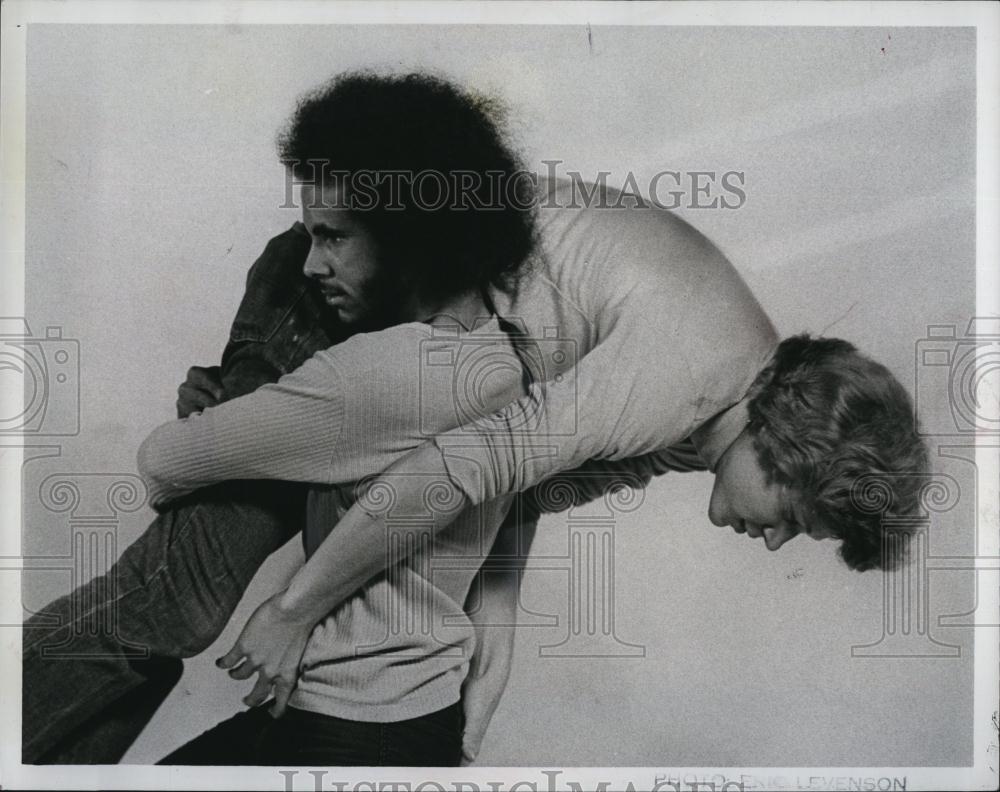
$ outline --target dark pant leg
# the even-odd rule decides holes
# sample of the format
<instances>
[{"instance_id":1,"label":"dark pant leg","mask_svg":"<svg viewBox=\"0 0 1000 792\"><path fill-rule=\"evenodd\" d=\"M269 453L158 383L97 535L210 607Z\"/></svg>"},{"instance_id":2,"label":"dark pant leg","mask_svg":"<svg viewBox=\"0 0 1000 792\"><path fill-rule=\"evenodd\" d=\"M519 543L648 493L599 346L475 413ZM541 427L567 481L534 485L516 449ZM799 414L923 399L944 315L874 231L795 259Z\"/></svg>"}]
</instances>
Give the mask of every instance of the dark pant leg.
<instances>
[{"instance_id":1,"label":"dark pant leg","mask_svg":"<svg viewBox=\"0 0 1000 792\"><path fill-rule=\"evenodd\" d=\"M223 630L253 575L266 558L300 528L304 505L304 488L284 482L235 482L205 491L157 516L145 533L124 551L109 573L84 585L28 619L24 626L22 760L26 763L117 763L180 676L181 659L205 650Z\"/></svg>"},{"instance_id":2,"label":"dark pant leg","mask_svg":"<svg viewBox=\"0 0 1000 792\"><path fill-rule=\"evenodd\" d=\"M458 766L462 758L462 746L464 727L464 714L461 701L447 708L418 718L383 725L382 750L380 760L381 766L432 766L439 767Z\"/></svg>"},{"instance_id":3,"label":"dark pant leg","mask_svg":"<svg viewBox=\"0 0 1000 792\"><path fill-rule=\"evenodd\" d=\"M155 713L183 674L183 662L176 658L158 658L154 656L148 660L135 662L134 668L145 680L102 710L99 715L86 720L59 741L34 763L40 764L105 764L119 761Z\"/></svg>"},{"instance_id":4,"label":"dark pant leg","mask_svg":"<svg viewBox=\"0 0 1000 792\"><path fill-rule=\"evenodd\" d=\"M272 706L268 703L243 711L203 733L156 763L160 765L181 765L200 766L211 765L234 766L267 764L263 761L268 747L263 744L271 717L267 710Z\"/></svg>"},{"instance_id":5,"label":"dark pant leg","mask_svg":"<svg viewBox=\"0 0 1000 792\"><path fill-rule=\"evenodd\" d=\"M240 712L177 749L158 763L162 765L351 766L377 766L380 758L380 724L350 721L291 708L279 719L273 719L268 712L269 703Z\"/></svg>"},{"instance_id":6,"label":"dark pant leg","mask_svg":"<svg viewBox=\"0 0 1000 792\"><path fill-rule=\"evenodd\" d=\"M282 718L274 719L267 713L268 704L241 712L206 732L167 756L159 764L178 765L339 766L457 766L461 759L463 716L461 703L437 712L401 722L385 723L353 721L289 707Z\"/></svg>"}]
</instances>

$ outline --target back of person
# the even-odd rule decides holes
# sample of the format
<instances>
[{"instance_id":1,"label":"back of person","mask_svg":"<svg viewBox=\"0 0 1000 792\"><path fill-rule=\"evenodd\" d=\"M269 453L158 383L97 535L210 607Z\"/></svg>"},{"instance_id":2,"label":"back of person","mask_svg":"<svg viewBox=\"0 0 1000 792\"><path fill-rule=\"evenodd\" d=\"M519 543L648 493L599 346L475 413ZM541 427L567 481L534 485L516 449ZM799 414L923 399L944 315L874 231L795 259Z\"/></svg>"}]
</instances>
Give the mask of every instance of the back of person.
<instances>
[{"instance_id":1,"label":"back of person","mask_svg":"<svg viewBox=\"0 0 1000 792\"><path fill-rule=\"evenodd\" d=\"M409 719L437 711L457 702L475 644L473 628L463 609L468 590L506 515L513 498L509 495L465 510L449 527L430 540L420 526L420 518L411 518L413 528L387 546L387 552L398 559L405 551L412 554L394 564L333 612L315 628L303 656L301 677L289 703L293 707L351 720L385 722ZM316 488L309 498L310 525L320 524L317 513L339 520L354 501L353 487L337 487L324 492ZM317 544L315 535L307 540L311 550Z\"/></svg>"},{"instance_id":2,"label":"back of person","mask_svg":"<svg viewBox=\"0 0 1000 792\"><path fill-rule=\"evenodd\" d=\"M303 656L301 677L289 703L291 707L349 720L380 722L400 721L436 712L457 702L475 643L474 630L462 607L482 561L487 556L514 498L511 494L464 510L449 527L432 538L426 529L429 510L421 514L393 514L393 494L385 487L367 490L355 482L310 489L304 541L307 556L311 556L361 494L370 509L385 509L404 531L390 537L374 537L372 541L385 543L390 568L341 605L314 629ZM371 424L369 437L385 434L372 444L386 454L418 432L434 433L479 410L494 410L513 394L522 393L523 372L508 337L495 319L484 316L471 333L445 319L426 326L423 341L409 342L410 352L393 357L384 384L361 381L355 387L371 391L365 399L344 398L376 404L370 413L352 415L353 421ZM453 386L457 380L488 368L490 379L471 394ZM361 475L377 475L387 463L378 453L366 457ZM393 330L401 346L411 330L421 333L419 324ZM433 482L428 480L428 499L433 498ZM349 341L341 351L349 356L352 345ZM394 420L387 412L394 407L397 414Z\"/></svg>"},{"instance_id":3,"label":"back of person","mask_svg":"<svg viewBox=\"0 0 1000 792\"><path fill-rule=\"evenodd\" d=\"M579 186L565 180L541 181L538 190L537 247L513 291L489 289L490 301L512 334L535 383L527 400L515 410L501 411L495 426L481 429L479 454L472 465L460 461L448 467L457 482L469 477L467 495L475 485L476 470L485 467L496 474L485 494L524 489L517 480L538 481L557 472L578 468L593 459L618 460L676 450L692 470L690 436L695 429L739 402L775 350L779 338L770 320L733 266L713 244L676 215L616 190L584 185L592 197L585 203ZM447 458L449 445L470 446L470 433L462 429L434 439ZM497 442L514 424L522 430L519 443ZM623 378L608 376L613 370L628 374Z\"/></svg>"}]
</instances>

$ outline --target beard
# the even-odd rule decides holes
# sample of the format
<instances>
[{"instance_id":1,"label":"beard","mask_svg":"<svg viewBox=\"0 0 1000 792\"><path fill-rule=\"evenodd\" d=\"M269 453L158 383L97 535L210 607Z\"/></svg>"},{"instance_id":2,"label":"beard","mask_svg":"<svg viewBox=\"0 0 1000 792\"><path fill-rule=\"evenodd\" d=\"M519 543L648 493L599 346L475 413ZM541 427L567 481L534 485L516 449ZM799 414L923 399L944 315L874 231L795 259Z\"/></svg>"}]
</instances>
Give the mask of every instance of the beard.
<instances>
[{"instance_id":1,"label":"beard","mask_svg":"<svg viewBox=\"0 0 1000 792\"><path fill-rule=\"evenodd\" d=\"M412 285L391 267L378 267L377 275L365 284L357 301L359 315L351 317L346 321L341 317L342 323L356 332L373 332L411 320L407 316L407 310L412 303L413 295Z\"/></svg>"}]
</instances>

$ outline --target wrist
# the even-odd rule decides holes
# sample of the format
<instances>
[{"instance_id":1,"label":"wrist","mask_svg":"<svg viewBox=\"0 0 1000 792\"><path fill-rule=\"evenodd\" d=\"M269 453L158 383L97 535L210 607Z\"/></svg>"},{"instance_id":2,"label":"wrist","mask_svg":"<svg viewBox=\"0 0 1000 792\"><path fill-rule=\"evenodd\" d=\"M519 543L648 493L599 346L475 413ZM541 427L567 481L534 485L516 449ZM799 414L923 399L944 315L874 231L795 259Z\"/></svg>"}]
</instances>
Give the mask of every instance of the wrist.
<instances>
[{"instance_id":1,"label":"wrist","mask_svg":"<svg viewBox=\"0 0 1000 792\"><path fill-rule=\"evenodd\" d=\"M317 615L314 608L310 608L305 600L294 591L292 585L288 588L276 595L273 601L276 609L283 620L310 625L316 624L325 614L321 613Z\"/></svg>"},{"instance_id":2,"label":"wrist","mask_svg":"<svg viewBox=\"0 0 1000 792\"><path fill-rule=\"evenodd\" d=\"M467 680L477 681L487 678L502 678L506 679L509 675L512 667L513 653L505 650L482 653L476 653L471 660L467 674Z\"/></svg>"}]
</instances>

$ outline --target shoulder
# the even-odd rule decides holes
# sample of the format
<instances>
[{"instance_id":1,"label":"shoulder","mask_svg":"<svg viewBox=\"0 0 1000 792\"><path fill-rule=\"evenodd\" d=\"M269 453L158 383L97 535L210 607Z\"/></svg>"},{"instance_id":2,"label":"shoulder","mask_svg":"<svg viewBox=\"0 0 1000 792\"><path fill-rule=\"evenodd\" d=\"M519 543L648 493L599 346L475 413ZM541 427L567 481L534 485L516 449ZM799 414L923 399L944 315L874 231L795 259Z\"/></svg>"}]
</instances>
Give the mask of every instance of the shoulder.
<instances>
[{"instance_id":1,"label":"shoulder","mask_svg":"<svg viewBox=\"0 0 1000 792\"><path fill-rule=\"evenodd\" d=\"M271 238L267 243L262 253L251 267L248 276L248 284L266 283L286 285L292 287L304 283L305 279L302 268L309 251L311 240L302 222L295 222L289 229Z\"/></svg>"},{"instance_id":2,"label":"shoulder","mask_svg":"<svg viewBox=\"0 0 1000 792\"><path fill-rule=\"evenodd\" d=\"M319 354L335 365L354 372L380 371L380 378L391 377L403 378L410 377L414 371L450 359L457 361L465 358L474 350L493 351L499 349L514 354L509 337L501 330L497 318L494 316L479 322L473 330L467 332L456 324L416 322L401 323L378 331L359 333Z\"/></svg>"},{"instance_id":3,"label":"shoulder","mask_svg":"<svg viewBox=\"0 0 1000 792\"><path fill-rule=\"evenodd\" d=\"M265 246L265 254L279 255L284 252L307 250L311 241L308 231L302 222L296 221L285 231L271 238Z\"/></svg>"},{"instance_id":4,"label":"shoulder","mask_svg":"<svg viewBox=\"0 0 1000 792\"><path fill-rule=\"evenodd\" d=\"M604 185L585 184L561 180L549 188L540 209L542 241L546 247L555 248L582 242L598 243L602 239L609 243L608 249L621 254L633 249L650 255L638 255L629 257L645 262L650 270L656 269L656 261L673 257L708 259L724 258L716 246L693 226L674 213L639 196Z\"/></svg>"},{"instance_id":5,"label":"shoulder","mask_svg":"<svg viewBox=\"0 0 1000 792\"><path fill-rule=\"evenodd\" d=\"M495 316L470 331L424 323L405 323L376 332L358 334L344 342L317 354L334 372L348 402L378 415L379 425L428 429L433 434L491 413L521 396L523 379L522 364L507 335L501 329Z\"/></svg>"},{"instance_id":6,"label":"shoulder","mask_svg":"<svg viewBox=\"0 0 1000 792\"><path fill-rule=\"evenodd\" d=\"M549 188L539 211L540 246L543 252L541 271L565 292L573 295L592 311L602 312L622 299L633 299L643 295L659 294L668 298L665 307L673 307L671 301L704 290L711 290L741 279L720 249L688 222L665 208L607 186L583 185L590 191L585 194L570 182L561 182Z\"/></svg>"},{"instance_id":7,"label":"shoulder","mask_svg":"<svg viewBox=\"0 0 1000 792\"><path fill-rule=\"evenodd\" d=\"M408 365L415 355L418 355L424 342L432 336L431 328L426 323L411 322L396 325L377 331L356 333L340 343L318 353L316 357L321 357L330 363L356 372L360 372L381 368L394 370L401 365Z\"/></svg>"}]
</instances>

